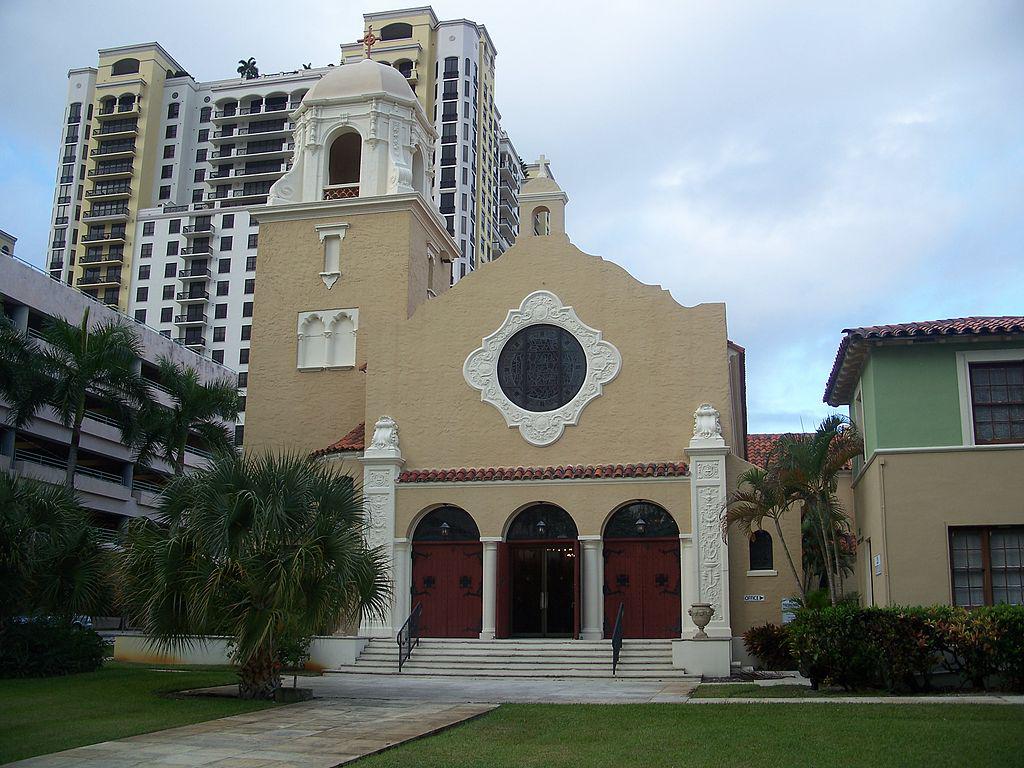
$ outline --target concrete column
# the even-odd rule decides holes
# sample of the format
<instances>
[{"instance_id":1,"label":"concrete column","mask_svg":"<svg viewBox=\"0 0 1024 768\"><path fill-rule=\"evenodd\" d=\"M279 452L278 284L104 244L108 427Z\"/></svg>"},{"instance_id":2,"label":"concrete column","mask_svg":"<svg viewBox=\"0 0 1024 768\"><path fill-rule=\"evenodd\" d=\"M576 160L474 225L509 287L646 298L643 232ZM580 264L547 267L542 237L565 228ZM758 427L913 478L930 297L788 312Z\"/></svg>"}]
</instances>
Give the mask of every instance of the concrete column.
<instances>
[{"instance_id":1,"label":"concrete column","mask_svg":"<svg viewBox=\"0 0 1024 768\"><path fill-rule=\"evenodd\" d=\"M395 538L393 544L394 559L393 570L393 590L394 622L398 628L407 619L411 611L410 579L411 575L411 541L406 538Z\"/></svg>"},{"instance_id":2,"label":"concrete column","mask_svg":"<svg viewBox=\"0 0 1024 768\"><path fill-rule=\"evenodd\" d=\"M28 306L24 305L18 305L13 308L10 315L13 324L19 332L26 334L28 330L28 323L30 311Z\"/></svg>"},{"instance_id":3,"label":"concrete column","mask_svg":"<svg viewBox=\"0 0 1024 768\"><path fill-rule=\"evenodd\" d=\"M581 640L598 640L603 638L603 595L601 574L602 556L602 541L599 535L580 536L582 555L582 583L581 587L582 613Z\"/></svg>"},{"instance_id":4,"label":"concrete column","mask_svg":"<svg viewBox=\"0 0 1024 768\"><path fill-rule=\"evenodd\" d=\"M503 540L499 537L481 537L483 551L482 556L483 571L482 584L482 627L479 637L483 640L494 640L496 633L496 602L497 580L497 544Z\"/></svg>"},{"instance_id":5,"label":"concrete column","mask_svg":"<svg viewBox=\"0 0 1024 768\"><path fill-rule=\"evenodd\" d=\"M692 534L680 534L681 600L681 637L686 638L692 637L696 631L696 627L688 613L689 607L694 603L699 601L698 578L697 566Z\"/></svg>"},{"instance_id":6,"label":"concrete column","mask_svg":"<svg viewBox=\"0 0 1024 768\"><path fill-rule=\"evenodd\" d=\"M360 460L363 466L364 520L364 534L369 548L384 548L390 578L394 592L396 575L395 566L395 510L396 480L403 464L398 439L398 427L394 420L387 416L381 416L375 424L372 439ZM404 622L405 618L397 619L394 602L382 617L363 617L360 624L360 635L372 637L392 637L397 630L395 621Z\"/></svg>"}]
</instances>

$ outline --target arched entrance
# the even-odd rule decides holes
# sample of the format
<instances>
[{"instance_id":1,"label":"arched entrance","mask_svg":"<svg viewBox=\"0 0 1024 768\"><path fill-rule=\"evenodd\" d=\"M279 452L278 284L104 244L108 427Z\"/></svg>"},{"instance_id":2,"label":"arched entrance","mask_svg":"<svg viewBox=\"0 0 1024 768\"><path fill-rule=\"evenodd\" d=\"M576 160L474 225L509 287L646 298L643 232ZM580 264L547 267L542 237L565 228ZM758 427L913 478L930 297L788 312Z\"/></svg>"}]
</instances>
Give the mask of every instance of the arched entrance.
<instances>
[{"instance_id":1,"label":"arched entrance","mask_svg":"<svg viewBox=\"0 0 1024 768\"><path fill-rule=\"evenodd\" d=\"M579 545L577 527L569 514L559 507L549 504L536 504L523 510L515 517L506 536L507 544L508 593L507 600L508 634L514 637L575 637L579 631Z\"/></svg>"},{"instance_id":2,"label":"arched entrance","mask_svg":"<svg viewBox=\"0 0 1024 768\"><path fill-rule=\"evenodd\" d=\"M622 507L613 514L605 528L603 547L604 559L604 611L605 637L611 636L620 604L624 605L623 636L627 638L662 638L679 637L681 630L681 579L679 531L676 522L664 508L651 502L635 501Z\"/></svg>"},{"instance_id":3,"label":"arched entrance","mask_svg":"<svg viewBox=\"0 0 1024 768\"><path fill-rule=\"evenodd\" d=\"M478 527L467 512L455 506L442 506L428 513L418 524L413 535L411 605L423 604L419 632L426 637L479 637L482 621L482 554Z\"/></svg>"}]
</instances>

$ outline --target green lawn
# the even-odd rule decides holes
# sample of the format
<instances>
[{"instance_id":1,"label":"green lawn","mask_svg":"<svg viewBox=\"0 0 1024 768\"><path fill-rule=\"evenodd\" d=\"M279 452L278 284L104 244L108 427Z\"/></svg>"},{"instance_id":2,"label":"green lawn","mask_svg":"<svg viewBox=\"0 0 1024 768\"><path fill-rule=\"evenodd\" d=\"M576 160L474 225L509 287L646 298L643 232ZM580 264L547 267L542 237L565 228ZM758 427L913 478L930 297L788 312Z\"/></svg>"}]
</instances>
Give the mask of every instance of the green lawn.
<instances>
[{"instance_id":1,"label":"green lawn","mask_svg":"<svg viewBox=\"0 0 1024 768\"><path fill-rule=\"evenodd\" d=\"M486 766L490 768L557 768L580 765L589 768L748 766L767 768L779 766L864 768L1019 765L1024 745L1024 707L991 705L809 705L764 704L660 705L506 705L483 717L430 738L416 741L359 762L359 768L452 768Z\"/></svg>"},{"instance_id":2,"label":"green lawn","mask_svg":"<svg viewBox=\"0 0 1024 768\"><path fill-rule=\"evenodd\" d=\"M198 722L271 706L267 703L203 697L176 698L165 694L186 689L233 683L238 679L234 672L227 668L180 669L175 671L161 671L155 666L107 663L101 671L56 678L0 680L0 763L156 730Z\"/></svg>"}]
</instances>

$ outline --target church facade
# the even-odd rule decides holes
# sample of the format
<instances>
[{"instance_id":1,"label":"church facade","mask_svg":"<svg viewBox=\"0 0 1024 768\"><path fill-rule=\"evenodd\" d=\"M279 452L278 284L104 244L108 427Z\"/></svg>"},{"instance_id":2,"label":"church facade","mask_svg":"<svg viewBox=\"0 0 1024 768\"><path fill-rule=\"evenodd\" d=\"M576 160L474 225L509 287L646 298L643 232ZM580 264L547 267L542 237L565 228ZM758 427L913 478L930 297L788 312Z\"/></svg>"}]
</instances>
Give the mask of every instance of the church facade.
<instances>
[{"instance_id":1,"label":"church facade","mask_svg":"<svg viewBox=\"0 0 1024 768\"><path fill-rule=\"evenodd\" d=\"M316 454L358 478L364 491L368 542L387 551L395 593L390 613L381 620L364 621L360 635L393 636L415 609L424 636L490 639L556 637L592 640L609 637L618 621L626 638L672 638L677 664L699 673L727 673L739 636L749 626L780 619L780 603L797 590L788 569L773 567L771 536L756 543L720 529L721 508L747 465L743 458L746 433L742 349L729 340L723 303L681 307L664 288L642 284L616 264L576 249L564 231L566 197L545 160L531 166L521 194L521 238L502 258L449 288L449 267L457 248L428 197L432 126L401 75L391 68L368 61L336 68L309 91L296 113L296 163L273 188L268 206L254 211L260 222L260 278L255 290L247 414L246 450L290 450ZM714 609L702 641L689 609L705 602ZM799 523L794 518L783 532L799 557Z\"/></svg>"}]
</instances>

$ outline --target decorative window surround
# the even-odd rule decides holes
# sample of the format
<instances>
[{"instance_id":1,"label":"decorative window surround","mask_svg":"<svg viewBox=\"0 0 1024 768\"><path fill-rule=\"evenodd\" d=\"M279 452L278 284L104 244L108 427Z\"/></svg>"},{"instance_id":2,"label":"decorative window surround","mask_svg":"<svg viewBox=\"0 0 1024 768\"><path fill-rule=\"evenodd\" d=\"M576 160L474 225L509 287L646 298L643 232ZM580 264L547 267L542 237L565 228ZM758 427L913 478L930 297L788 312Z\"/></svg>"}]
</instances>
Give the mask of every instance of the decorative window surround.
<instances>
[{"instance_id":1,"label":"decorative window surround","mask_svg":"<svg viewBox=\"0 0 1024 768\"><path fill-rule=\"evenodd\" d=\"M1005 349L1003 350L983 350L961 351L956 353L956 361L962 434L962 444L966 446L989 447L988 444L977 445L975 436L969 365L973 363L990 363L995 362L1018 361L1024 359L1024 349ZM1017 443L1001 443L1005 446L1021 445Z\"/></svg>"},{"instance_id":2,"label":"decorative window surround","mask_svg":"<svg viewBox=\"0 0 1024 768\"><path fill-rule=\"evenodd\" d=\"M318 310L299 313L297 323L297 369L302 370L317 370L355 367L356 358L356 333L358 329L358 308Z\"/></svg>"},{"instance_id":3,"label":"decorative window surround","mask_svg":"<svg viewBox=\"0 0 1024 768\"><path fill-rule=\"evenodd\" d=\"M482 346L473 351L465 360L463 372L467 384L481 392L481 400L496 407L505 419L508 427L518 427L523 438L532 445L548 446L560 438L566 425L577 425L581 413L587 404L601 395L604 386L617 376L621 368L621 355L614 345L602 339L601 332L583 323L571 306L565 306L556 295L548 291L540 290L529 294L517 309L510 310L501 326L482 340ZM544 324L561 327L574 335L584 350L588 370L579 392L565 405L552 411L532 412L519 407L506 396L498 383L497 366L502 347L517 332L526 326Z\"/></svg>"},{"instance_id":4,"label":"decorative window surround","mask_svg":"<svg viewBox=\"0 0 1024 768\"><path fill-rule=\"evenodd\" d=\"M340 265L341 243L345 236L349 225L345 222L325 225L319 225L315 228L324 247L324 270L319 274L329 291L341 276Z\"/></svg>"}]
</instances>

